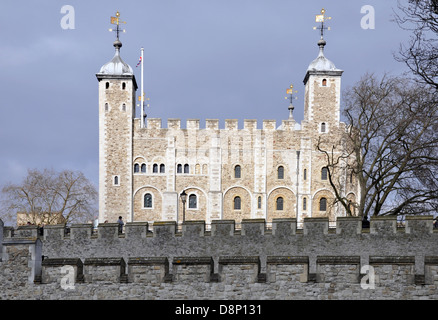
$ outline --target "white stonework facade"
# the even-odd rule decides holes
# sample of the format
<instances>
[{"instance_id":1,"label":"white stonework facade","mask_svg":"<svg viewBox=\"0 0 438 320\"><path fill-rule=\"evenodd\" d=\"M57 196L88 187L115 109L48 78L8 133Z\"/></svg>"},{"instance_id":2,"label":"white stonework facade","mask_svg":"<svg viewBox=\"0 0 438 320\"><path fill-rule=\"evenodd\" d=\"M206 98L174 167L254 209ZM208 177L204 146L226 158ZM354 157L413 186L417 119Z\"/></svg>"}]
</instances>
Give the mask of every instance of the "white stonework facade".
<instances>
[{"instance_id":1,"label":"white stonework facade","mask_svg":"<svg viewBox=\"0 0 438 320\"><path fill-rule=\"evenodd\" d=\"M186 220L204 220L208 223L220 219L240 221L244 219L264 219L269 223L275 218L296 218L299 224L306 217L327 217L334 222L337 216L345 216L345 210L339 205L333 205L334 194L328 180L324 177L323 168L327 165L324 155L315 148L320 136L331 143L341 143L341 138L346 129L344 123L340 122L340 99L342 70L337 69L323 54L324 43L320 47L320 54L310 65L304 78L305 88L304 119L300 125L292 119L284 120L278 128L275 120L264 120L260 130L256 120L244 120L244 127L239 130L237 119L225 120L225 128L219 128L219 120L207 120L202 128L199 119L188 119L183 130L179 119L167 119L167 126L163 126L162 120L148 118L144 127L140 127L142 119L135 118L135 108L137 84L131 68L120 59L121 42L115 41L116 54L112 61L103 66L97 76L99 83L99 175L99 220L113 222L121 215L125 222L144 221L173 221L182 222L184 212ZM353 201L359 197L357 183L344 172L338 177L343 184L342 193ZM180 195L183 190L187 193L187 199L184 211Z\"/></svg>"}]
</instances>

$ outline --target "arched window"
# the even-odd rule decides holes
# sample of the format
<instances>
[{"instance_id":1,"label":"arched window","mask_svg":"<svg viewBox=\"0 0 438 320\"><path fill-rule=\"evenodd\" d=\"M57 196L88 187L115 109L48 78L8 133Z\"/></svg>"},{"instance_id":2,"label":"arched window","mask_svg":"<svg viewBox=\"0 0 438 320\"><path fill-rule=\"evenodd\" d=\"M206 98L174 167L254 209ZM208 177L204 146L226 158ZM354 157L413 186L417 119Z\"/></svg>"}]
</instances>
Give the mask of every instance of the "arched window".
<instances>
[{"instance_id":1,"label":"arched window","mask_svg":"<svg viewBox=\"0 0 438 320\"><path fill-rule=\"evenodd\" d=\"M182 164L178 164L177 167L177 173L182 173Z\"/></svg>"},{"instance_id":2,"label":"arched window","mask_svg":"<svg viewBox=\"0 0 438 320\"><path fill-rule=\"evenodd\" d=\"M136 163L134 165L134 173L138 173L139 171L139 165L140 164Z\"/></svg>"},{"instance_id":3,"label":"arched window","mask_svg":"<svg viewBox=\"0 0 438 320\"><path fill-rule=\"evenodd\" d=\"M324 133L326 132L326 123L322 122L324 123L321 123L321 132Z\"/></svg>"},{"instance_id":4,"label":"arched window","mask_svg":"<svg viewBox=\"0 0 438 320\"><path fill-rule=\"evenodd\" d=\"M283 199L282 197L278 197L276 200L276 210L283 210Z\"/></svg>"},{"instance_id":5,"label":"arched window","mask_svg":"<svg viewBox=\"0 0 438 320\"><path fill-rule=\"evenodd\" d=\"M189 164L185 164L184 167L184 172L185 174L189 174Z\"/></svg>"},{"instance_id":6,"label":"arched window","mask_svg":"<svg viewBox=\"0 0 438 320\"><path fill-rule=\"evenodd\" d=\"M327 86L327 81L328 80L324 79L322 81L322 86Z\"/></svg>"},{"instance_id":7,"label":"arched window","mask_svg":"<svg viewBox=\"0 0 438 320\"><path fill-rule=\"evenodd\" d=\"M321 173L321 180L327 180L328 176L328 171L327 167L323 167L325 168L322 168Z\"/></svg>"},{"instance_id":8,"label":"arched window","mask_svg":"<svg viewBox=\"0 0 438 320\"><path fill-rule=\"evenodd\" d=\"M152 195L149 193L148 193L144 195L144 208L152 208Z\"/></svg>"},{"instance_id":9,"label":"arched window","mask_svg":"<svg viewBox=\"0 0 438 320\"><path fill-rule=\"evenodd\" d=\"M141 166L141 171L142 173L146 173L146 164L143 163Z\"/></svg>"},{"instance_id":10,"label":"arched window","mask_svg":"<svg viewBox=\"0 0 438 320\"><path fill-rule=\"evenodd\" d=\"M122 84L122 90L125 90L126 88L126 84L124 81Z\"/></svg>"},{"instance_id":11,"label":"arched window","mask_svg":"<svg viewBox=\"0 0 438 320\"><path fill-rule=\"evenodd\" d=\"M234 177L237 178L241 178L241 169L240 165L236 165L234 169Z\"/></svg>"},{"instance_id":12,"label":"arched window","mask_svg":"<svg viewBox=\"0 0 438 320\"><path fill-rule=\"evenodd\" d=\"M197 196L195 194L191 194L189 197L189 208L196 209L197 207Z\"/></svg>"},{"instance_id":13,"label":"arched window","mask_svg":"<svg viewBox=\"0 0 438 320\"><path fill-rule=\"evenodd\" d=\"M120 177L116 176L114 178L114 185L119 185L119 178Z\"/></svg>"},{"instance_id":14,"label":"arched window","mask_svg":"<svg viewBox=\"0 0 438 320\"><path fill-rule=\"evenodd\" d=\"M158 173L158 164L153 164L153 173Z\"/></svg>"},{"instance_id":15,"label":"arched window","mask_svg":"<svg viewBox=\"0 0 438 320\"><path fill-rule=\"evenodd\" d=\"M280 179L284 179L284 168L283 166L279 166L277 170L277 178Z\"/></svg>"},{"instance_id":16,"label":"arched window","mask_svg":"<svg viewBox=\"0 0 438 320\"><path fill-rule=\"evenodd\" d=\"M195 167L195 174L200 174L201 172L200 171L201 169L200 164L196 164Z\"/></svg>"},{"instance_id":17,"label":"arched window","mask_svg":"<svg viewBox=\"0 0 438 320\"><path fill-rule=\"evenodd\" d=\"M107 112L109 109L109 107L108 103L105 103L105 111Z\"/></svg>"},{"instance_id":18,"label":"arched window","mask_svg":"<svg viewBox=\"0 0 438 320\"><path fill-rule=\"evenodd\" d=\"M165 166L166 165L162 164L160 166L160 173L165 173Z\"/></svg>"},{"instance_id":19,"label":"arched window","mask_svg":"<svg viewBox=\"0 0 438 320\"><path fill-rule=\"evenodd\" d=\"M303 211L307 210L307 199L305 196L303 199Z\"/></svg>"},{"instance_id":20,"label":"arched window","mask_svg":"<svg viewBox=\"0 0 438 320\"><path fill-rule=\"evenodd\" d=\"M234 210L240 210L241 208L241 198L238 196L237 195L234 199Z\"/></svg>"},{"instance_id":21,"label":"arched window","mask_svg":"<svg viewBox=\"0 0 438 320\"><path fill-rule=\"evenodd\" d=\"M327 209L327 199L323 197L323 198L320 199L319 206L319 211L326 211Z\"/></svg>"},{"instance_id":22,"label":"arched window","mask_svg":"<svg viewBox=\"0 0 438 320\"><path fill-rule=\"evenodd\" d=\"M303 176L304 180L307 180L307 169L304 169Z\"/></svg>"},{"instance_id":23,"label":"arched window","mask_svg":"<svg viewBox=\"0 0 438 320\"><path fill-rule=\"evenodd\" d=\"M260 195L258 198L258 206L257 204L259 210L260 208L261 210L262 200L261 196Z\"/></svg>"},{"instance_id":24,"label":"arched window","mask_svg":"<svg viewBox=\"0 0 438 320\"><path fill-rule=\"evenodd\" d=\"M126 111L126 104L123 104L122 107L122 111Z\"/></svg>"},{"instance_id":25,"label":"arched window","mask_svg":"<svg viewBox=\"0 0 438 320\"><path fill-rule=\"evenodd\" d=\"M105 87L107 89L108 89L110 84L108 83L110 82L106 82Z\"/></svg>"}]
</instances>

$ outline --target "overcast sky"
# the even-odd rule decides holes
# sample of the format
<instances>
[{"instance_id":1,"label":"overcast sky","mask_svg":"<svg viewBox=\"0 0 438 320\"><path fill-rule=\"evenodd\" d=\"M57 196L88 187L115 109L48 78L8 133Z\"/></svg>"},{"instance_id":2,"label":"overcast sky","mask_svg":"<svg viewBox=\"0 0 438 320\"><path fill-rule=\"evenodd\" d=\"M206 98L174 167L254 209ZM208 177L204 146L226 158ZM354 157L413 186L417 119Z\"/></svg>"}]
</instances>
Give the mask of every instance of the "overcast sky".
<instances>
[{"instance_id":1,"label":"overcast sky","mask_svg":"<svg viewBox=\"0 0 438 320\"><path fill-rule=\"evenodd\" d=\"M101 67L113 58L115 34L108 31L111 16L119 9L127 33L121 35L122 46L121 57L134 69L137 81L140 86L140 68L136 68L142 45L145 49L144 66L146 95L151 99L147 113L149 118L162 118L163 127L167 125L167 118L180 118L184 127L186 119L199 119L203 128L205 119L220 119L220 128L224 127L224 119L238 119L241 128L245 119L258 119L260 128L263 119L276 119L278 125L288 117L288 102L285 98L285 91L292 82L298 91L294 114L296 121L303 119L303 81L308 65L317 57L319 32L312 29L316 25L315 16L325 7L331 30L326 32L325 56L343 71L342 89L352 85L366 72L400 74L406 70L404 65L394 60L393 56L400 44L408 40L410 34L403 31L391 20L398 4L396 0L338 0L334 1L256 0L202 0L106 1L3 0L0 23L2 34L0 45L1 96L0 115L0 186L7 182L20 183L29 168L44 168L80 170L98 187L98 82L95 75ZM364 29L360 24L366 14L360 12L364 5L373 6L375 14L375 29ZM72 12L60 13L64 4L74 7L74 29L63 29L61 19Z\"/></svg>"}]
</instances>

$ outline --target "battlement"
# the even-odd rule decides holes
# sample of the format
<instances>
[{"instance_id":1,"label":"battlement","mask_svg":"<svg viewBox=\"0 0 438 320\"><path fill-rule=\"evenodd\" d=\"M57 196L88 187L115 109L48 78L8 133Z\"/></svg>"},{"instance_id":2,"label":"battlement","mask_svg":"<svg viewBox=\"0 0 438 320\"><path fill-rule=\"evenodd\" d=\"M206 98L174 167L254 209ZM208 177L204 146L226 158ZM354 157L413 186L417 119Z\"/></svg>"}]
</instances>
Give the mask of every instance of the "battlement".
<instances>
[{"instance_id":1,"label":"battlement","mask_svg":"<svg viewBox=\"0 0 438 320\"><path fill-rule=\"evenodd\" d=\"M329 228L329 218L304 218L303 228L298 228L297 220L293 218L274 219L269 227L264 219L245 219L240 223L241 227L237 229L235 220L212 220L210 231L207 230L205 221L187 221L183 223L180 232L175 221L159 221L152 224L145 222L129 222L125 224L124 234L118 234L118 223L111 223L99 224L98 233L93 232L93 224L73 224L67 233L65 225L50 225L45 227L43 239L47 241L65 239L133 239L181 237L222 237L245 236L256 236L283 237L287 236L302 237L311 237L323 235L333 237L338 237L365 235L369 237L402 236L414 235L426 237L438 233L433 228L433 217L429 216L422 217L407 217L404 228L398 228L396 217L384 217L372 218L370 222L370 228L362 228L361 218L355 217L338 217L335 228ZM36 238L39 232L37 226L23 226L12 232L8 228L5 233L6 238L12 237Z\"/></svg>"},{"instance_id":2,"label":"battlement","mask_svg":"<svg viewBox=\"0 0 438 320\"><path fill-rule=\"evenodd\" d=\"M278 130L289 130L287 131L297 130L296 122L292 120L283 120L279 123L280 127L277 127L277 120L269 119L263 120L260 125L260 130L258 120L254 119L243 119L243 126L239 128L239 119L224 119L224 125L220 127L219 119L205 119L204 126L201 127L200 119L187 119L185 123L185 129L190 130L230 130L228 131L237 130L242 130L246 131L261 130L271 131ZM181 125L181 120L179 119L171 118L167 119L167 127L163 127L163 120L160 118L147 118L145 127L140 130L146 130L150 129L155 130L161 129L178 130L183 129ZM139 124L134 127L140 129L139 123L139 119L133 120Z\"/></svg>"},{"instance_id":3,"label":"battlement","mask_svg":"<svg viewBox=\"0 0 438 320\"><path fill-rule=\"evenodd\" d=\"M16 294L17 282L24 281L22 285L49 294L56 292L62 297L85 297L90 292L115 299L126 297L121 293L136 292L143 298L248 299L329 298L352 298L352 292L357 297L367 298L389 294L394 298L425 296L434 299L438 298L438 232L432 228L433 217L411 217L406 220L406 228L398 228L394 217L379 217L370 220L370 228L363 228L359 217L345 217L337 219L336 228L329 228L328 218L305 218L303 228L298 228L296 219L274 219L271 226L262 219L243 220L239 229L234 220L213 220L209 229L204 221L186 221L180 230L174 221L156 222L150 225L146 222L126 223L124 233L119 234L116 223L100 224L96 233L91 224L73 224L68 231L63 225L45 226L43 237L35 226L27 226L12 230L0 224L3 236L0 246L2 253L0 281L7 289L1 298L8 292ZM376 290L363 290L363 284L370 269L373 273ZM16 273L18 269L26 275L17 279L6 276ZM76 292L62 289L66 283L74 285ZM308 297L309 292L318 292L317 296ZM44 259L36 259L39 253Z\"/></svg>"}]
</instances>

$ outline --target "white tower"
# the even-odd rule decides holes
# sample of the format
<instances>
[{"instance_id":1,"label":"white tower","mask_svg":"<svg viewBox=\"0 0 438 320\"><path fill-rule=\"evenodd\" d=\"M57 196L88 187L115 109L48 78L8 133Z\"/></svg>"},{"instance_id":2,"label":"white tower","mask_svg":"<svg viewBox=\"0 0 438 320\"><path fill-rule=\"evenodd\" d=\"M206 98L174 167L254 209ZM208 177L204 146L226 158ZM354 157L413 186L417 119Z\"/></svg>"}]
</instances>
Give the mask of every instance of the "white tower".
<instances>
[{"instance_id":1,"label":"white tower","mask_svg":"<svg viewBox=\"0 0 438 320\"><path fill-rule=\"evenodd\" d=\"M117 25L117 37L114 43L115 54L112 60L104 65L96 75L99 82L99 222L116 222L119 216L123 217L124 221L129 222L132 217L132 173L133 119L135 115L135 93L137 89L137 83L132 68L121 59L120 54L121 43L119 39L119 15L118 11L116 17L112 17L111 22Z\"/></svg>"}]
</instances>

